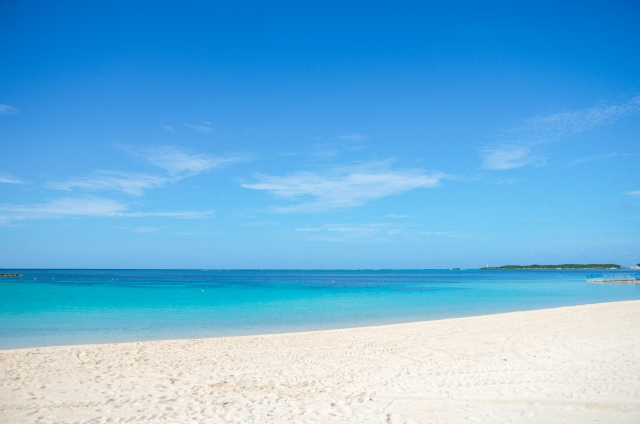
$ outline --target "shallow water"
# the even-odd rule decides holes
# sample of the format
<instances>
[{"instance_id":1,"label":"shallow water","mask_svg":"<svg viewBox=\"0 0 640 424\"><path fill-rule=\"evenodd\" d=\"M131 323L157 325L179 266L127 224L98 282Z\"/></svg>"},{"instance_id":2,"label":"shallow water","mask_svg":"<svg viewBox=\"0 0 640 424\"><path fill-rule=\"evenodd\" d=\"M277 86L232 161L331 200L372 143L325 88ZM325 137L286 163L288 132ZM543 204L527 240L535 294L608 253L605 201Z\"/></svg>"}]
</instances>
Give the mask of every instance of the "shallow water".
<instances>
[{"instance_id":1,"label":"shallow water","mask_svg":"<svg viewBox=\"0 0 640 424\"><path fill-rule=\"evenodd\" d=\"M0 278L0 345L1 349L54 345L225 336L298 331L385 324L624 300L640 299L640 288L635 284L587 284L584 279L594 271L481 271L477 270L343 271L231 271L209 270L2 270L21 273L23 278Z\"/></svg>"}]
</instances>

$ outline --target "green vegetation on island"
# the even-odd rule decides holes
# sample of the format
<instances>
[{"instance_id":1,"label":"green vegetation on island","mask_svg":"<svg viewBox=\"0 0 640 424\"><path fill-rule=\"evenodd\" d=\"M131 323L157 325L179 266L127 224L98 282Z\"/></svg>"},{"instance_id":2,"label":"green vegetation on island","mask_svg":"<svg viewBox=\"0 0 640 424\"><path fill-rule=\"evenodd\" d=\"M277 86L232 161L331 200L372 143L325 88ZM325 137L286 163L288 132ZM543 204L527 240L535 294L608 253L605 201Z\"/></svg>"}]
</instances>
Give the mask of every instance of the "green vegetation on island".
<instances>
[{"instance_id":1,"label":"green vegetation on island","mask_svg":"<svg viewBox=\"0 0 640 424\"><path fill-rule=\"evenodd\" d=\"M526 266L516 265L508 265L497 267L491 267L487 266L479 269L486 270L530 270L553 269L623 269L623 267L619 265L615 264L571 264L549 265L542 265L535 264Z\"/></svg>"}]
</instances>

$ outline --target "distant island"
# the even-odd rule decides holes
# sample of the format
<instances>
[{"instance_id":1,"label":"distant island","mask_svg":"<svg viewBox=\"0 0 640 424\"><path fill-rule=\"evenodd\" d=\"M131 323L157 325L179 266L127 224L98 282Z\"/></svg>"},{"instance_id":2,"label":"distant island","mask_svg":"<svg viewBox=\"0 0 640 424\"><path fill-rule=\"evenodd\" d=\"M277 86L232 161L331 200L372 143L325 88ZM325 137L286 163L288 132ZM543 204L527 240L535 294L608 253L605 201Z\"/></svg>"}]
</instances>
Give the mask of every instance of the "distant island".
<instances>
[{"instance_id":1,"label":"distant island","mask_svg":"<svg viewBox=\"0 0 640 424\"><path fill-rule=\"evenodd\" d=\"M0 273L0 277L19 277L23 276L22 274L10 273Z\"/></svg>"},{"instance_id":2,"label":"distant island","mask_svg":"<svg viewBox=\"0 0 640 424\"><path fill-rule=\"evenodd\" d=\"M621 269L625 268L616 264L571 264L549 265L542 265L534 264L525 266L517 265L508 265L497 267L484 267L479 269L484 270L529 270L552 269Z\"/></svg>"}]
</instances>

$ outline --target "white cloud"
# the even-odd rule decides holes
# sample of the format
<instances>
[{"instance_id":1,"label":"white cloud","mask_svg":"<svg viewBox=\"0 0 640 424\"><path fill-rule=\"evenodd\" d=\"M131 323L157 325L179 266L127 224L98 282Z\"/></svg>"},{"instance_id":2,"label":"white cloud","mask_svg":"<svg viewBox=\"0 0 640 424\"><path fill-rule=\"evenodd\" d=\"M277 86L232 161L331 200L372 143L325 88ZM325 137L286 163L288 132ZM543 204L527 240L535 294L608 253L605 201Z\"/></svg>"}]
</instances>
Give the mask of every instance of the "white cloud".
<instances>
[{"instance_id":1,"label":"white cloud","mask_svg":"<svg viewBox=\"0 0 640 424\"><path fill-rule=\"evenodd\" d=\"M49 202L29 206L19 205L0 205L0 210L4 215L5 219L12 220L57 218L64 217L95 216L114 216L126 210L127 206L122 203L115 200L95 197L85 197L83 198L62 198Z\"/></svg>"},{"instance_id":2,"label":"white cloud","mask_svg":"<svg viewBox=\"0 0 640 424\"><path fill-rule=\"evenodd\" d=\"M141 195L145 189L149 189L161 187L172 179L165 177L156 175L127 173L122 172L104 171L97 171L92 175L85 177L73 178L63 182L50 182L45 185L48 188L60 190L70 191L77 188L90 191L105 190L110 190L121 191L130 195Z\"/></svg>"},{"instance_id":3,"label":"white cloud","mask_svg":"<svg viewBox=\"0 0 640 424\"><path fill-rule=\"evenodd\" d=\"M640 196L640 190L634 190L636 191L631 191L624 193L624 194L632 196Z\"/></svg>"},{"instance_id":4,"label":"white cloud","mask_svg":"<svg viewBox=\"0 0 640 424\"><path fill-rule=\"evenodd\" d=\"M336 233L349 234L361 236L366 236L376 234L383 232L388 232L389 225L385 224L363 224L359 225L339 224L330 224L325 226L326 231Z\"/></svg>"},{"instance_id":5,"label":"white cloud","mask_svg":"<svg viewBox=\"0 0 640 424\"><path fill-rule=\"evenodd\" d=\"M315 241L336 242L361 242L382 241L389 240L389 236L395 237L403 232L385 223L372 223L370 224L327 224L320 227L303 227L294 230L296 231L305 234L305 238Z\"/></svg>"},{"instance_id":6,"label":"white cloud","mask_svg":"<svg viewBox=\"0 0 640 424\"><path fill-rule=\"evenodd\" d=\"M220 167L224 165L244 160L244 158L238 157L224 157L212 155L196 154L187 153L179 149L172 147L147 148L138 152L130 150L136 154L144 157L154 165L167 171L169 175L183 178L187 176L193 176L210 169Z\"/></svg>"},{"instance_id":7,"label":"white cloud","mask_svg":"<svg viewBox=\"0 0 640 424\"><path fill-rule=\"evenodd\" d=\"M344 140L359 141L363 141L367 139L367 136L360 134L346 134L348 135L343 135L338 137L338 139Z\"/></svg>"},{"instance_id":8,"label":"white cloud","mask_svg":"<svg viewBox=\"0 0 640 424\"><path fill-rule=\"evenodd\" d=\"M352 207L359 206L371 200L402 193L418 188L432 188L440 185L440 180L446 176L439 172L427 172L417 169L405 169L395 170L389 169L383 164L371 164L363 166L346 168L335 168L324 174L309 172L298 172L283 176L276 176L258 175L258 183L241 185L246 188L267 191L279 197L290 199L309 197L313 200L292 206L275 208L280 212L317 212L331 209Z\"/></svg>"},{"instance_id":9,"label":"white cloud","mask_svg":"<svg viewBox=\"0 0 640 424\"><path fill-rule=\"evenodd\" d=\"M496 184L499 185L514 185L519 183L525 181L524 179L514 178L502 178L497 180L496 179Z\"/></svg>"},{"instance_id":10,"label":"white cloud","mask_svg":"<svg viewBox=\"0 0 640 424\"><path fill-rule=\"evenodd\" d=\"M213 210L205 211L181 211L159 212L127 212L128 206L120 201L104 198L90 196L78 198L60 198L49 202L32 205L0 205L0 222L5 223L12 221L30 219L47 219L77 217L121 217L126 218L149 217L167 217L187 219L192 218L203 218L210 217L214 212Z\"/></svg>"},{"instance_id":11,"label":"white cloud","mask_svg":"<svg viewBox=\"0 0 640 424\"><path fill-rule=\"evenodd\" d=\"M599 106L587 109L569 112L556 113L546 116L532 118L527 120L524 126L505 131L498 137L498 141L484 148L481 152L483 162L480 168L490 170L505 170L523 167L528 165L539 166L544 165L544 158L538 154L534 154L534 149L541 144L557 141L567 136L591 130L600 125L611 124L622 117L640 113L640 95L623 104ZM583 162L599 159L596 157L583 158ZM581 163L581 159L574 163Z\"/></svg>"},{"instance_id":12,"label":"white cloud","mask_svg":"<svg viewBox=\"0 0 640 424\"><path fill-rule=\"evenodd\" d=\"M9 174L4 172L0 172L0 183L11 184L24 184L24 181L21 180Z\"/></svg>"},{"instance_id":13,"label":"white cloud","mask_svg":"<svg viewBox=\"0 0 640 424\"><path fill-rule=\"evenodd\" d=\"M573 166L578 164L585 163L618 157L624 157L637 156L639 153L610 153L608 154L602 154L589 156L580 158L568 164L567 166Z\"/></svg>"},{"instance_id":14,"label":"white cloud","mask_svg":"<svg viewBox=\"0 0 640 424\"><path fill-rule=\"evenodd\" d=\"M195 125L187 123L183 124L196 132L209 133L215 131L209 126L209 123L205 123L205 125Z\"/></svg>"},{"instance_id":15,"label":"white cloud","mask_svg":"<svg viewBox=\"0 0 640 424\"><path fill-rule=\"evenodd\" d=\"M305 227L294 229L300 236L315 241L340 242L382 242L405 239L408 240L419 240L419 236L440 236L452 238L464 237L453 231L416 231L415 227L403 225L398 226L396 223L370 223L366 224L326 224L319 227Z\"/></svg>"},{"instance_id":16,"label":"white cloud","mask_svg":"<svg viewBox=\"0 0 640 424\"><path fill-rule=\"evenodd\" d=\"M545 164L544 158L540 156L532 154L531 148L525 146L513 145L501 145L501 146L485 148L482 153L485 158L480 168L490 170L505 170L519 168L528 165L541 166Z\"/></svg>"},{"instance_id":17,"label":"white cloud","mask_svg":"<svg viewBox=\"0 0 640 424\"><path fill-rule=\"evenodd\" d=\"M370 223L368 224L326 224L320 227L304 227L295 229L294 232L306 233L309 238L314 240L337 241L342 241L377 238L379 240L385 239L389 236L411 238L415 240L415 236L431 236L464 237L453 231L416 231L414 226L398 225L394 223Z\"/></svg>"},{"instance_id":18,"label":"white cloud","mask_svg":"<svg viewBox=\"0 0 640 424\"><path fill-rule=\"evenodd\" d=\"M569 133L578 133L590 130L597 126L605 124L610 124L622 117L640 113L640 95L625 103L618 105L609 105L594 107L587 109L570 112L564 112L530 119L522 130L528 132L535 131L552 136L558 136Z\"/></svg>"},{"instance_id":19,"label":"white cloud","mask_svg":"<svg viewBox=\"0 0 640 424\"><path fill-rule=\"evenodd\" d=\"M20 112L20 108L14 107L8 105L2 104L0 104L0 115L18 115Z\"/></svg>"},{"instance_id":20,"label":"white cloud","mask_svg":"<svg viewBox=\"0 0 640 424\"><path fill-rule=\"evenodd\" d=\"M580 158L570 163L569 166L599 160L616 157L619 154L615 153L609 153L611 154L606 154L594 155Z\"/></svg>"},{"instance_id":21,"label":"white cloud","mask_svg":"<svg viewBox=\"0 0 640 424\"><path fill-rule=\"evenodd\" d=\"M210 169L220 167L226 164L242 161L247 159L238 156L232 157L225 157L210 155L188 153L173 147L162 147L137 150L130 147L124 147L130 154L143 158L154 165L164 170L168 175L159 175L144 173L135 173L112 171L97 171L88 176L72 178L63 182L48 182L45 187L53 189L69 191L76 189L81 189L89 191L106 190L120 191L130 195L138 196L148 189L159 188L169 183L175 183L185 178L197 175Z\"/></svg>"},{"instance_id":22,"label":"white cloud","mask_svg":"<svg viewBox=\"0 0 640 424\"><path fill-rule=\"evenodd\" d=\"M208 210L204 211L190 211L156 212L133 212L121 213L116 216L123 217L137 218L142 217L166 217L184 219L198 219L211 217L215 212L214 210Z\"/></svg>"}]
</instances>

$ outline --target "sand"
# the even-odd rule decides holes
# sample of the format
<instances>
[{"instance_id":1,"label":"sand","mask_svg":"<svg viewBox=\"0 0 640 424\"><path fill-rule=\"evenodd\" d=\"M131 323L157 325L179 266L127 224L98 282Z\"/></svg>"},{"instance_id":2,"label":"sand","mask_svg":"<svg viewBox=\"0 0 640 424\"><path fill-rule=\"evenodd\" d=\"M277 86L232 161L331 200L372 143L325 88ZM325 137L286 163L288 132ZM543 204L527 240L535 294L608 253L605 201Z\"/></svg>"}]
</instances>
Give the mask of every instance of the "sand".
<instances>
[{"instance_id":1,"label":"sand","mask_svg":"<svg viewBox=\"0 0 640 424\"><path fill-rule=\"evenodd\" d=\"M357 423L564 422L640 422L640 300L406 324L314 332L224 338L36 348L0 351L0 422L316 422Z\"/></svg>"}]
</instances>

